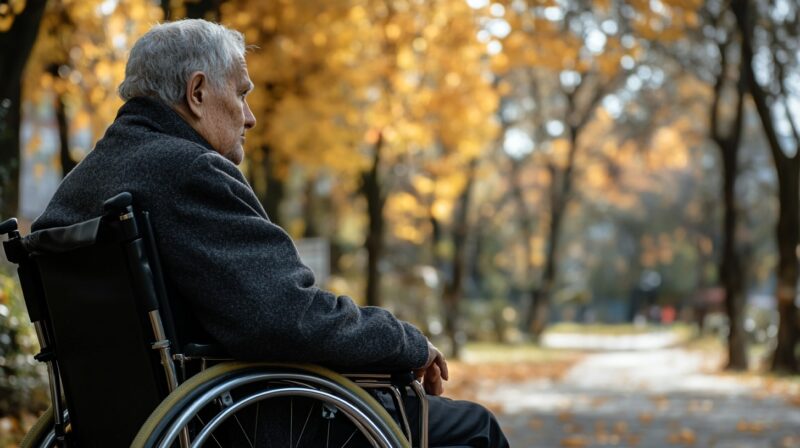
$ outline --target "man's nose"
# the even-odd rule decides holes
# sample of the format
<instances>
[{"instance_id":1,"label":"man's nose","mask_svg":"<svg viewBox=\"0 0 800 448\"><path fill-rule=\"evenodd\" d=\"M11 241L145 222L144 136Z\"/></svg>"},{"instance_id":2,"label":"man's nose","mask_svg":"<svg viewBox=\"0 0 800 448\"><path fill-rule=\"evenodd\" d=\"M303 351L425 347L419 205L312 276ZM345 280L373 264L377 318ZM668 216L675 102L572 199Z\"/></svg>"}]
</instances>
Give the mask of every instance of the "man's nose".
<instances>
[{"instance_id":1,"label":"man's nose","mask_svg":"<svg viewBox=\"0 0 800 448\"><path fill-rule=\"evenodd\" d=\"M256 119L249 106L246 102L245 104L245 118L244 127L247 131L248 130L254 127L256 123Z\"/></svg>"}]
</instances>

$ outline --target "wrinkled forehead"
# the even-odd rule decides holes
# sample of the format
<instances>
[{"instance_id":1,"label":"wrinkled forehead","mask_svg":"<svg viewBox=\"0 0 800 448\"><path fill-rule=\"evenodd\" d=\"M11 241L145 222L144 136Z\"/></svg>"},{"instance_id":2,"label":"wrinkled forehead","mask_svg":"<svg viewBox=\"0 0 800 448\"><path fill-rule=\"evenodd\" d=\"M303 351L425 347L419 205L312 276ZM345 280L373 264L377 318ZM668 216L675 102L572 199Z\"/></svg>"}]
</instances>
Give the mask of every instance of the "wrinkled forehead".
<instances>
[{"instance_id":1,"label":"wrinkled forehead","mask_svg":"<svg viewBox=\"0 0 800 448\"><path fill-rule=\"evenodd\" d=\"M242 56L234 66L232 77L234 81L240 84L245 84L252 85L247 67L246 61Z\"/></svg>"},{"instance_id":2,"label":"wrinkled forehead","mask_svg":"<svg viewBox=\"0 0 800 448\"><path fill-rule=\"evenodd\" d=\"M227 75L225 82L239 89L244 87L248 87L252 88L252 85L244 58L240 58L240 60L232 66Z\"/></svg>"}]
</instances>

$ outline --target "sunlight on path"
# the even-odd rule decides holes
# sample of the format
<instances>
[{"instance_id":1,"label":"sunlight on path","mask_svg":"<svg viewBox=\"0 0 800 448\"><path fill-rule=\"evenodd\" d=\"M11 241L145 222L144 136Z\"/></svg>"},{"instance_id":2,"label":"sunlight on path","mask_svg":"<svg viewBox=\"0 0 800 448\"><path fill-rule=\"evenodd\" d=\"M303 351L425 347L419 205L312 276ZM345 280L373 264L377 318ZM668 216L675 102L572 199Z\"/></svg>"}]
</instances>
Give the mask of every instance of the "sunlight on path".
<instances>
[{"instance_id":1,"label":"sunlight on path","mask_svg":"<svg viewBox=\"0 0 800 448\"><path fill-rule=\"evenodd\" d=\"M710 359L707 354L679 349L665 349L639 352L614 352L591 354L575 365L559 379L534 379L512 384L496 383L478 393L478 398L500 412L501 423L507 431L514 447L589 447L612 446L653 447L692 446L705 447L800 447L800 386L780 390L768 389L764 379L756 376L727 375L714 372L713 367L719 365L719 359Z\"/></svg>"}]
</instances>

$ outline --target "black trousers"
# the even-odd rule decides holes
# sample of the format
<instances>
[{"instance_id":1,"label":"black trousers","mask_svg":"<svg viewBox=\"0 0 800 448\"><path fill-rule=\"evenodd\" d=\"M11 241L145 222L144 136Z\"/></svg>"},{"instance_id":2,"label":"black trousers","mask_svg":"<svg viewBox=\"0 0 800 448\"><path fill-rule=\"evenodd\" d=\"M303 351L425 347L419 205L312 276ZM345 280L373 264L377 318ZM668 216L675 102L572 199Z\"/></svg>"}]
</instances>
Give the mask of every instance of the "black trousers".
<instances>
[{"instance_id":1,"label":"black trousers","mask_svg":"<svg viewBox=\"0 0 800 448\"><path fill-rule=\"evenodd\" d=\"M494 415L487 409L481 405L473 402L457 400L435 396L428 396L429 416L428 429L429 447L434 448L450 448L463 447L486 448L503 448L510 446ZM403 402L411 427L413 438L415 445L419 439L419 429L417 423L419 419L419 403L415 395L408 394ZM387 392L372 392L376 398L399 423L399 416L394 403Z\"/></svg>"}]
</instances>

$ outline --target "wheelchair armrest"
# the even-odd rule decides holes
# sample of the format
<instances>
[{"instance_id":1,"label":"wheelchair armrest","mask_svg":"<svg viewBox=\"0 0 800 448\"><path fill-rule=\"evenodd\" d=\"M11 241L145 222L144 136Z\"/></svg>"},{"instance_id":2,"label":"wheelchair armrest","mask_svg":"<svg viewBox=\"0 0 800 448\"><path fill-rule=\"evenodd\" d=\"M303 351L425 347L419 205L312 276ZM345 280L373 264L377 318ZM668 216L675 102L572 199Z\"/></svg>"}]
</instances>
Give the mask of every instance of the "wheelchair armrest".
<instances>
[{"instance_id":1,"label":"wheelchair armrest","mask_svg":"<svg viewBox=\"0 0 800 448\"><path fill-rule=\"evenodd\" d=\"M340 374L357 383L368 383L372 382L381 383L387 383L399 388L403 388L412 384L415 379L413 371L403 371L399 372L387 372L383 373L377 372L359 373L353 372L343 372Z\"/></svg>"},{"instance_id":2,"label":"wheelchair armrest","mask_svg":"<svg viewBox=\"0 0 800 448\"><path fill-rule=\"evenodd\" d=\"M183 346L183 354L186 359L199 359L201 358L219 360L227 360L232 358L221 345L215 344L189 343Z\"/></svg>"}]
</instances>

